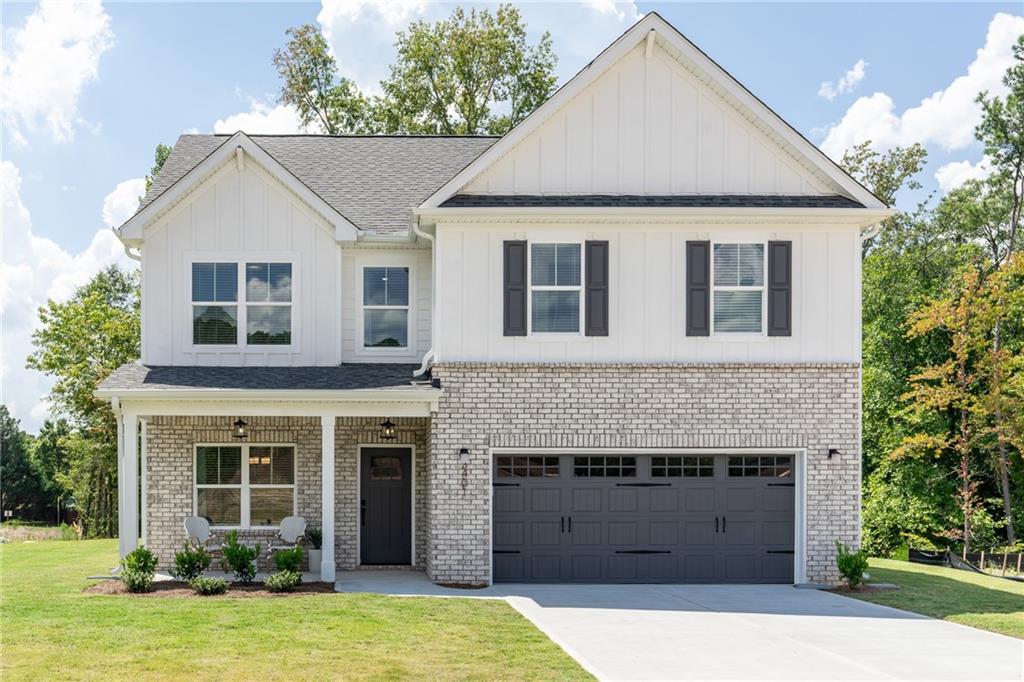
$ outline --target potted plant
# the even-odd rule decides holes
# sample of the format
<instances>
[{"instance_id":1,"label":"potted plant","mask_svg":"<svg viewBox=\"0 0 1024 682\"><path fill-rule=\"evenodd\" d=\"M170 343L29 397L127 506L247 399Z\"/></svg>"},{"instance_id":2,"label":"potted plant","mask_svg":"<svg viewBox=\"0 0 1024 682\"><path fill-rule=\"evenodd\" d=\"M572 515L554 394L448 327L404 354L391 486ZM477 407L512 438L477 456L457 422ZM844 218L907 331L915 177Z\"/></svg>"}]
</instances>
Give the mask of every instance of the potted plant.
<instances>
[{"instance_id":1,"label":"potted plant","mask_svg":"<svg viewBox=\"0 0 1024 682\"><path fill-rule=\"evenodd\" d=\"M322 559L322 552L321 548L322 540L322 532L320 528L316 527L311 527L306 530L305 537L310 542L310 548L308 552L309 571L314 572L319 572Z\"/></svg>"}]
</instances>

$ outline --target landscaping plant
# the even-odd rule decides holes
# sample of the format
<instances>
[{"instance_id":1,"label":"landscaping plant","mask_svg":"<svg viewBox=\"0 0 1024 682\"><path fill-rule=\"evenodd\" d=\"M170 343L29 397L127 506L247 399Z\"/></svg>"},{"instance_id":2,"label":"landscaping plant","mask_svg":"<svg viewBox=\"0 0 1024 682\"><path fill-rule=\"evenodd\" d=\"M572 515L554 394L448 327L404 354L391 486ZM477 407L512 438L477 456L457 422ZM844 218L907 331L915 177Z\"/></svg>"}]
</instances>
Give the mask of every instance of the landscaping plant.
<instances>
[{"instance_id":1,"label":"landscaping plant","mask_svg":"<svg viewBox=\"0 0 1024 682\"><path fill-rule=\"evenodd\" d=\"M306 530L304 536L310 543L313 549L320 550L322 546L322 530L317 527L311 527Z\"/></svg>"},{"instance_id":2,"label":"landscaping plant","mask_svg":"<svg viewBox=\"0 0 1024 682\"><path fill-rule=\"evenodd\" d=\"M130 592L138 593L151 591L153 585L157 560L156 555L142 545L125 556L120 562L121 570L121 579Z\"/></svg>"},{"instance_id":3,"label":"landscaping plant","mask_svg":"<svg viewBox=\"0 0 1024 682\"><path fill-rule=\"evenodd\" d=\"M301 547L297 546L289 549L279 550L274 557L275 565L278 571L295 572L301 576L303 556L303 552Z\"/></svg>"},{"instance_id":4,"label":"landscaping plant","mask_svg":"<svg viewBox=\"0 0 1024 682\"><path fill-rule=\"evenodd\" d=\"M174 559L175 566L171 573L174 577L185 582L190 582L195 579L202 577L204 571L208 569L211 563L211 556L203 547L195 546L185 543L181 552L176 553Z\"/></svg>"},{"instance_id":5,"label":"landscaping plant","mask_svg":"<svg viewBox=\"0 0 1024 682\"><path fill-rule=\"evenodd\" d=\"M221 562L222 567L225 571L230 570L234 572L236 581L245 584L251 584L255 578L256 572L255 560L259 553L260 545L258 544L252 547L247 546L238 542L238 530L232 530L226 534L223 550L224 557Z\"/></svg>"},{"instance_id":6,"label":"landscaping plant","mask_svg":"<svg viewBox=\"0 0 1024 682\"><path fill-rule=\"evenodd\" d=\"M206 596L223 594L227 591L229 584L225 579L218 577L197 577L187 582L190 588L199 595Z\"/></svg>"},{"instance_id":7,"label":"landscaping plant","mask_svg":"<svg viewBox=\"0 0 1024 682\"><path fill-rule=\"evenodd\" d=\"M868 567L868 553L864 550L853 551L851 547L838 540L835 542L837 551L836 560L838 569L841 575L851 589L856 589L867 577L866 571Z\"/></svg>"},{"instance_id":8,"label":"landscaping plant","mask_svg":"<svg viewBox=\"0 0 1024 682\"><path fill-rule=\"evenodd\" d=\"M266 588L271 592L289 592L297 585L301 582L301 573L296 571L284 570L279 570L278 572L271 575L266 578L265 583Z\"/></svg>"}]
</instances>

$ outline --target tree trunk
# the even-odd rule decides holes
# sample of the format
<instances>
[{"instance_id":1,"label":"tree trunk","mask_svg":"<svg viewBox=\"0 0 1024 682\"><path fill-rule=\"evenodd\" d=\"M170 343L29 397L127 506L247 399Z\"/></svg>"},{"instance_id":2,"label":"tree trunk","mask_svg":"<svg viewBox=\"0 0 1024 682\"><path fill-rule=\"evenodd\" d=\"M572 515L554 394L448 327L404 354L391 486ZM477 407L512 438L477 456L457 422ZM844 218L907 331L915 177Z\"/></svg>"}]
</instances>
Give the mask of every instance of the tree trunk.
<instances>
[{"instance_id":1,"label":"tree trunk","mask_svg":"<svg viewBox=\"0 0 1024 682\"><path fill-rule=\"evenodd\" d=\"M999 436L997 448L997 468L999 486L1002 496L1006 523L1005 532L1007 543L1011 545L1015 542L1014 524L1009 474L1009 459L1006 444L1002 436L1002 421L1003 417L1001 409L997 406L995 418L999 426L998 432ZM1001 320L997 319L993 332L993 348L997 358L1001 343ZM998 373L995 380L999 380Z\"/></svg>"}]
</instances>

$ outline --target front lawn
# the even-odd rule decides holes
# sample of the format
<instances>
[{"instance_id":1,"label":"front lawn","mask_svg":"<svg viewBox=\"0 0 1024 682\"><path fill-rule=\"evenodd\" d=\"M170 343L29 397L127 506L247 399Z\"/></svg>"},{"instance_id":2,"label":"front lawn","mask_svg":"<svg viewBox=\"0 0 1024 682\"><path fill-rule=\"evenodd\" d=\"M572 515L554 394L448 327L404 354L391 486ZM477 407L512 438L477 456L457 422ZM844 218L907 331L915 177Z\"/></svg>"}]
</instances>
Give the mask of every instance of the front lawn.
<instances>
[{"instance_id":1,"label":"front lawn","mask_svg":"<svg viewBox=\"0 0 1024 682\"><path fill-rule=\"evenodd\" d=\"M847 594L860 599L1000 633L1024 640L1024 583L1007 580L954 569L872 558L869 571L872 582L887 582L899 585L899 590Z\"/></svg>"},{"instance_id":2,"label":"front lawn","mask_svg":"<svg viewBox=\"0 0 1024 682\"><path fill-rule=\"evenodd\" d=\"M274 598L238 598L184 599L84 594L88 575L106 574L116 563L116 541L98 541L30 543L0 546L0 630L2 634L1 678L8 679L117 679L198 676L208 679L430 678L513 679L581 679L590 677L556 645L504 602L472 599L393 598L369 595L313 594Z\"/></svg>"}]
</instances>

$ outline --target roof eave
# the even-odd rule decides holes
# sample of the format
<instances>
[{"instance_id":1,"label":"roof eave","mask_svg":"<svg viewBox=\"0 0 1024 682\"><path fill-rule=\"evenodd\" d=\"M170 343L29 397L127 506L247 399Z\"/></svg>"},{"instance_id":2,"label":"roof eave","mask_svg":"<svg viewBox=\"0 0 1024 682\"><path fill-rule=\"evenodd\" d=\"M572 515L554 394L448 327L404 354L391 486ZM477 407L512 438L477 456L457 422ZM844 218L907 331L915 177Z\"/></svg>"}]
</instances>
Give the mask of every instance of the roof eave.
<instances>
[{"instance_id":1,"label":"roof eave","mask_svg":"<svg viewBox=\"0 0 1024 682\"><path fill-rule=\"evenodd\" d=\"M372 402L417 403L437 401L443 391L438 389L424 387L412 388L340 389L257 389L183 388L164 389L152 388L101 388L94 391L94 396L102 400L116 399L123 401L224 400L267 402Z\"/></svg>"}]
</instances>

